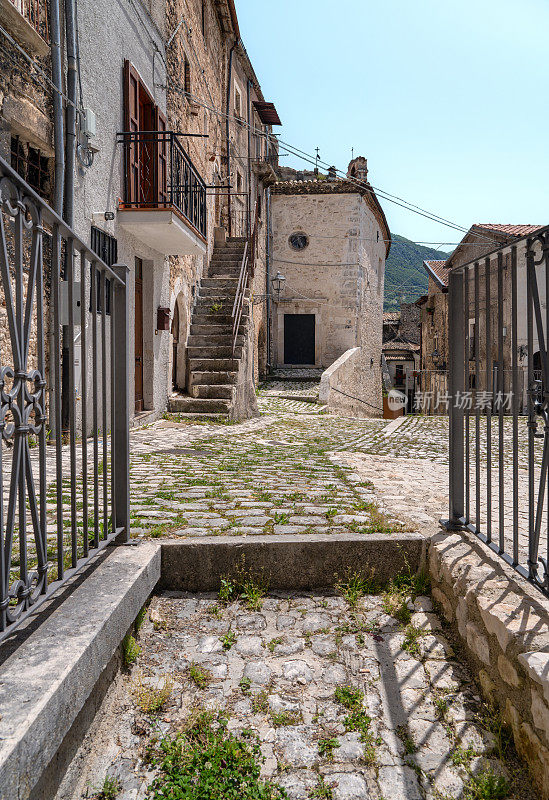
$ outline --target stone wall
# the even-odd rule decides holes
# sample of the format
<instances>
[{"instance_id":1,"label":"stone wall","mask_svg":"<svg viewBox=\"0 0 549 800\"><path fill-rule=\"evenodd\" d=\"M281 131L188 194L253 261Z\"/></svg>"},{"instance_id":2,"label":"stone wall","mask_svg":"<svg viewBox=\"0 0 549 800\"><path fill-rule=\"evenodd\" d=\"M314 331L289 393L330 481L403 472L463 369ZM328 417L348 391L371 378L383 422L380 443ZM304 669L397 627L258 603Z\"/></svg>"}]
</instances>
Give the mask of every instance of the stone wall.
<instances>
[{"instance_id":1,"label":"stone wall","mask_svg":"<svg viewBox=\"0 0 549 800\"><path fill-rule=\"evenodd\" d=\"M429 548L429 565L433 587L432 595L464 644L465 653L487 700L499 709L504 720L511 728L517 750L527 763L543 800L549 799L549 600L495 556L490 555L482 545L470 534L439 533L432 538Z\"/></svg>"}]
</instances>

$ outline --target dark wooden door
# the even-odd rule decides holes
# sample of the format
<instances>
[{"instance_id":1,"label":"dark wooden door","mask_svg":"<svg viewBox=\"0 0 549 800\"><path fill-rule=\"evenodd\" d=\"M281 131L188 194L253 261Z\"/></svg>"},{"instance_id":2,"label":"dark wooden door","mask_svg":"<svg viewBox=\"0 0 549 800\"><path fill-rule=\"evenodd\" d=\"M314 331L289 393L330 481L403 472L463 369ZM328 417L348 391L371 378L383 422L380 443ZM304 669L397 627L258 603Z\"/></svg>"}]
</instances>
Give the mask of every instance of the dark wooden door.
<instances>
[{"instance_id":1,"label":"dark wooden door","mask_svg":"<svg viewBox=\"0 0 549 800\"><path fill-rule=\"evenodd\" d=\"M135 374L135 412L138 413L144 410L143 393L143 267L141 259L136 258L135 263Z\"/></svg>"},{"instance_id":2,"label":"dark wooden door","mask_svg":"<svg viewBox=\"0 0 549 800\"><path fill-rule=\"evenodd\" d=\"M315 314L284 314L284 364L307 365L315 365Z\"/></svg>"}]
</instances>

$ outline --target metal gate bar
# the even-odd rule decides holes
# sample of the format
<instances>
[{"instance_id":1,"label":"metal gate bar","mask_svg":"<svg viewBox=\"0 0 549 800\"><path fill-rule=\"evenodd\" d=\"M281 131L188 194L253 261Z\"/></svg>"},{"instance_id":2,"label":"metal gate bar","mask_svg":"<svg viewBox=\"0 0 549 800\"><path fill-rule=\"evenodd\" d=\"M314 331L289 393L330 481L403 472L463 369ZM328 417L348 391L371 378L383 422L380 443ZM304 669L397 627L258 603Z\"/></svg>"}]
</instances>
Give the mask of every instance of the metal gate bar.
<instances>
[{"instance_id":1,"label":"metal gate bar","mask_svg":"<svg viewBox=\"0 0 549 800\"><path fill-rule=\"evenodd\" d=\"M452 270L449 280L449 397L449 477L450 517L444 524L451 530L465 529L473 533L505 561L549 596L549 362L547 348L549 329L549 231L547 227Z\"/></svg>"},{"instance_id":2,"label":"metal gate bar","mask_svg":"<svg viewBox=\"0 0 549 800\"><path fill-rule=\"evenodd\" d=\"M128 299L126 266L107 266L6 163L0 158L0 305L5 311L10 340L2 346L0 369L0 642L108 544L127 542L129 535ZM63 407L68 410L67 431L62 431ZM107 279L110 283L110 306L107 310ZM78 347L80 354L80 377L77 373ZM67 359L65 377L63 382L63 359ZM49 319L49 339L44 320ZM46 444L52 434L54 447ZM103 462L99 462L100 438ZM49 512L48 502L55 504Z\"/></svg>"}]
</instances>

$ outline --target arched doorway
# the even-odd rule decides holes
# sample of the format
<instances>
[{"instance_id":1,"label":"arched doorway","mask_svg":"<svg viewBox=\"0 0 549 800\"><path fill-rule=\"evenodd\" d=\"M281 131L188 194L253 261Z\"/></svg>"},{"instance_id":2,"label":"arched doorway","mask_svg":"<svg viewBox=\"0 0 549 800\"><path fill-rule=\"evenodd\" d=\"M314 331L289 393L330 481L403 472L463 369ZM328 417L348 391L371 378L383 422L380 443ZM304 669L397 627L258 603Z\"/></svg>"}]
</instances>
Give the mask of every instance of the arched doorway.
<instances>
[{"instance_id":1,"label":"arched doorway","mask_svg":"<svg viewBox=\"0 0 549 800\"><path fill-rule=\"evenodd\" d=\"M175 302L173 314L171 330L172 336L172 385L174 389L186 389L187 372L186 342L188 330L188 310L187 299L183 291L178 294Z\"/></svg>"}]
</instances>

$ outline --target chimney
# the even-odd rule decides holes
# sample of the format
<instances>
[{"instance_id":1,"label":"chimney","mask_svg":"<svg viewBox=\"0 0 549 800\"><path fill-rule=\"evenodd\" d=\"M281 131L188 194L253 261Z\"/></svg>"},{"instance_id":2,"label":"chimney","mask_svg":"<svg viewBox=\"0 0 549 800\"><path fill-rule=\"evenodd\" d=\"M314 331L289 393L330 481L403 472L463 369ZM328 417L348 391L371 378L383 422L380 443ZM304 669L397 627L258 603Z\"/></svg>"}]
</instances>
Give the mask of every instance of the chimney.
<instances>
[{"instance_id":1,"label":"chimney","mask_svg":"<svg viewBox=\"0 0 549 800\"><path fill-rule=\"evenodd\" d=\"M328 169L328 178L333 180L337 179L337 168L334 166L330 166Z\"/></svg>"}]
</instances>

